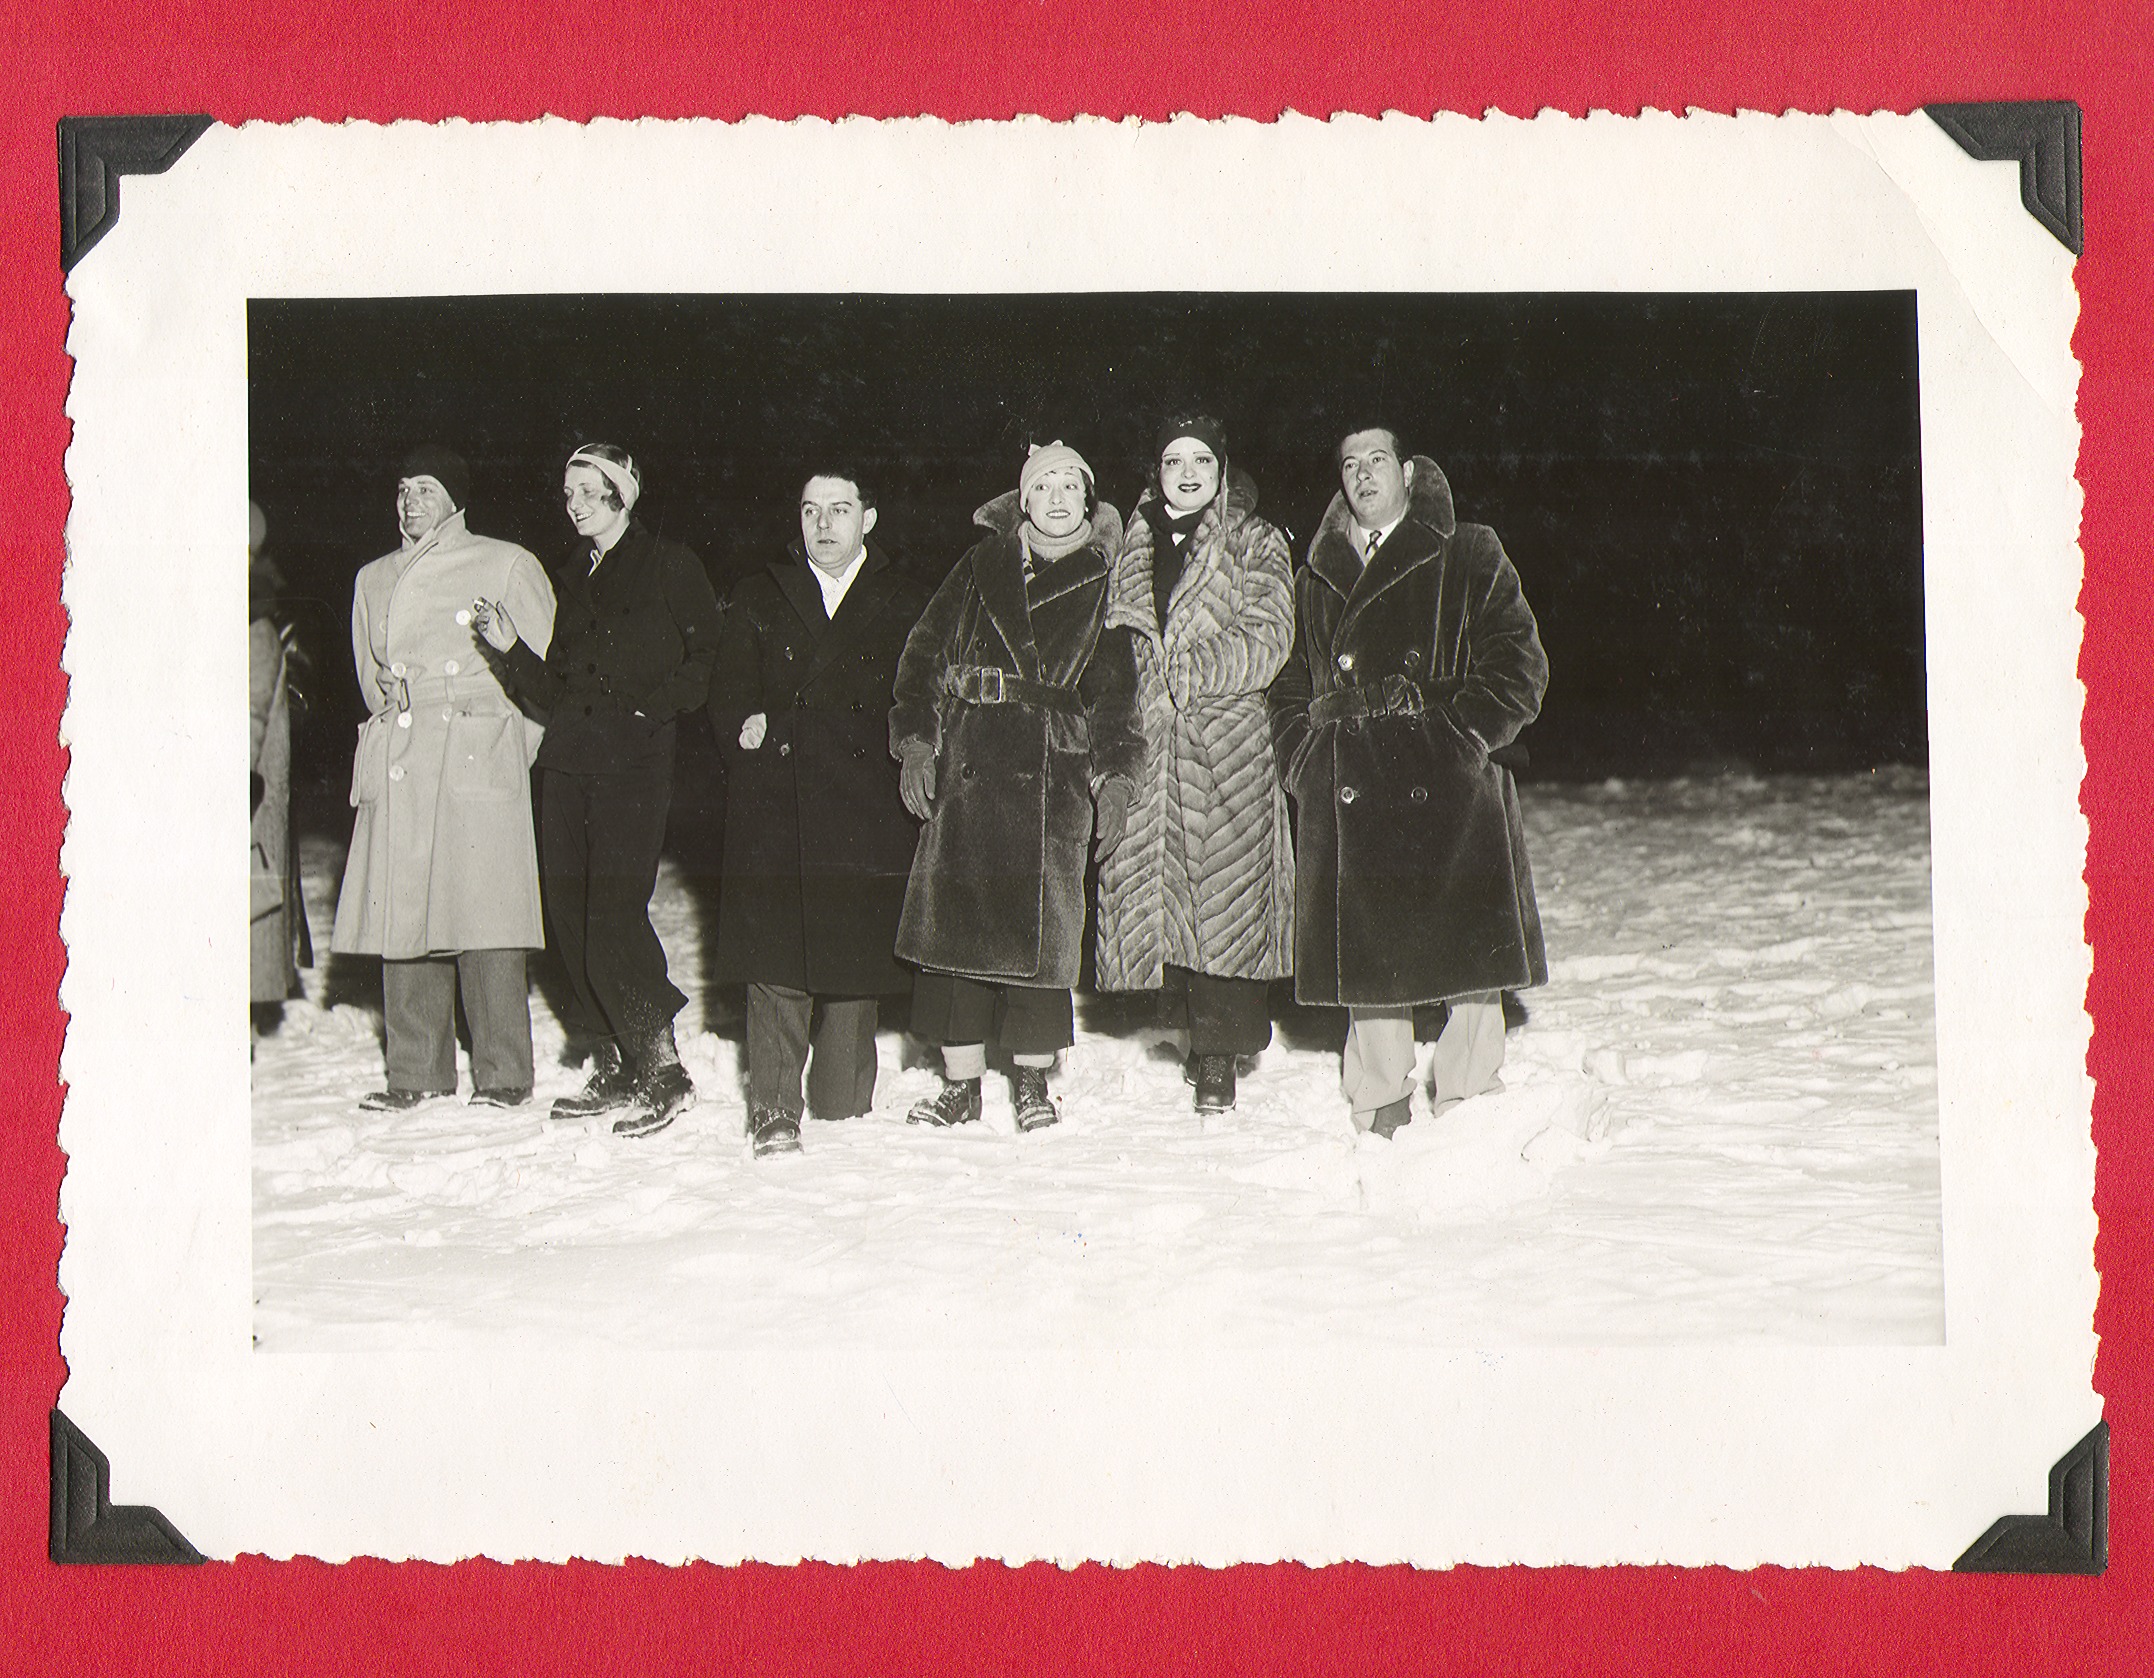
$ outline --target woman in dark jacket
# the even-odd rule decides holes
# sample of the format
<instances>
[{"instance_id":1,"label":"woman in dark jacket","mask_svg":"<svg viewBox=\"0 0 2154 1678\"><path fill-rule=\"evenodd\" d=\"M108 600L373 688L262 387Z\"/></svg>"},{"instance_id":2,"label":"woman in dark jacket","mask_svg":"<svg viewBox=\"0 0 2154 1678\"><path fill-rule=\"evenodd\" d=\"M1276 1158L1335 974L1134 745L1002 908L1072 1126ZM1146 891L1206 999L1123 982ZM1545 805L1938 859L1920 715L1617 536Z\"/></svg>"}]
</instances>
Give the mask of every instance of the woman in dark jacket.
<instances>
[{"instance_id":1,"label":"woman in dark jacket","mask_svg":"<svg viewBox=\"0 0 2154 1678\"><path fill-rule=\"evenodd\" d=\"M555 1102L554 1118L584 1117L626 1108L612 1128L625 1135L653 1134L695 1103L695 1089L679 1061L671 1022L687 999L668 979L666 956L648 914L670 802L677 716L705 704L721 613L701 563L687 547L661 539L632 517L642 480L629 454L610 444L577 448L564 469L564 504L579 539L556 575L557 609L550 648L543 659L522 640L497 602L476 602L473 622L499 657L505 684L548 723L535 766L540 770L540 857L548 923L571 980L569 1031L594 1044L594 1069L582 1093Z\"/></svg>"},{"instance_id":2,"label":"woman in dark jacket","mask_svg":"<svg viewBox=\"0 0 2154 1678\"><path fill-rule=\"evenodd\" d=\"M890 734L905 803L923 821L895 951L922 969L914 987L913 1032L943 1049L944 1087L911 1111L911 1121L947 1125L979 1118L987 1038L998 1040L1014 1061L1013 1102L1020 1130L1056 1123L1045 1072L1073 1038L1072 987L1082 958L1087 841L1095 835L1103 854L1119 839L1146 751L1137 712L1131 631L1105 627L1109 575L1121 534L1119 515L1093 494L1093 473L1080 454L1059 442L1030 451L1016 492L997 497L974 515L988 533L955 565L910 636L898 669Z\"/></svg>"}]
</instances>

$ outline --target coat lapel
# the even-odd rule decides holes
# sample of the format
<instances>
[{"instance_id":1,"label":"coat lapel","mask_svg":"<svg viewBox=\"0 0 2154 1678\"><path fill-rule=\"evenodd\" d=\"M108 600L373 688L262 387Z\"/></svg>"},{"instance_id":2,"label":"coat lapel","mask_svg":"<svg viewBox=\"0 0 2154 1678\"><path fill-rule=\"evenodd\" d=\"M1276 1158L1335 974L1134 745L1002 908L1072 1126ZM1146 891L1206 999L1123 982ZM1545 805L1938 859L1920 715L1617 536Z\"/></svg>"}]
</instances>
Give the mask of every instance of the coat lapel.
<instances>
[{"instance_id":1,"label":"coat lapel","mask_svg":"<svg viewBox=\"0 0 2154 1678\"><path fill-rule=\"evenodd\" d=\"M1346 596L1346 601L1333 639L1340 644L1348 642L1359 619L1386 592L1423 565L1441 560L1445 545L1444 539L1409 515L1379 547L1373 560L1367 562Z\"/></svg>"},{"instance_id":2,"label":"coat lapel","mask_svg":"<svg viewBox=\"0 0 2154 1678\"><path fill-rule=\"evenodd\" d=\"M811 573L811 562L796 550L785 562L772 565L771 570L781 592L819 649L831 624L824 609L820 586Z\"/></svg>"},{"instance_id":3,"label":"coat lapel","mask_svg":"<svg viewBox=\"0 0 2154 1678\"><path fill-rule=\"evenodd\" d=\"M1020 539L1014 534L995 536L976 547L973 554L974 580L983 609L1012 656L1018 673L1030 679L1039 680L1040 663L1027 604Z\"/></svg>"},{"instance_id":4,"label":"coat lapel","mask_svg":"<svg viewBox=\"0 0 2154 1678\"><path fill-rule=\"evenodd\" d=\"M887 579L881 575L889 566L889 560L870 544L866 558L839 606L835 617L827 621L802 682L803 687L853 648L874 622L887 599ZM812 604L818 620L823 615L819 586L811 576L805 579L810 589L817 597Z\"/></svg>"}]
</instances>

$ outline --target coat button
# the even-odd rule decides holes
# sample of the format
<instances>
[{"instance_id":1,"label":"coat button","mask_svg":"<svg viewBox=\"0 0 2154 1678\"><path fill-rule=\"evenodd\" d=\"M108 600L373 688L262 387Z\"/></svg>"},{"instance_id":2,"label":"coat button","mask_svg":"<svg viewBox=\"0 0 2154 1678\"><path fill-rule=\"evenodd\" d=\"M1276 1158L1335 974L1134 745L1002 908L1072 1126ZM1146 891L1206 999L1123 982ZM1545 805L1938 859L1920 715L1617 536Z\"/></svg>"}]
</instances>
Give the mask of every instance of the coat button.
<instances>
[{"instance_id":1,"label":"coat button","mask_svg":"<svg viewBox=\"0 0 2154 1678\"><path fill-rule=\"evenodd\" d=\"M409 729L411 725L411 717L409 712L403 712L398 715L397 722L398 728Z\"/></svg>"},{"instance_id":2,"label":"coat button","mask_svg":"<svg viewBox=\"0 0 2154 1678\"><path fill-rule=\"evenodd\" d=\"M859 760L864 760L867 754L865 748L856 747L853 752L854 759Z\"/></svg>"},{"instance_id":3,"label":"coat button","mask_svg":"<svg viewBox=\"0 0 2154 1678\"><path fill-rule=\"evenodd\" d=\"M1423 655L1420 648L1412 648L1406 652L1404 660L1405 667L1408 671L1417 670L1421 663Z\"/></svg>"},{"instance_id":4,"label":"coat button","mask_svg":"<svg viewBox=\"0 0 2154 1678\"><path fill-rule=\"evenodd\" d=\"M454 676L460 673L460 666L457 660L448 660L444 666L444 670L447 675Z\"/></svg>"},{"instance_id":5,"label":"coat button","mask_svg":"<svg viewBox=\"0 0 2154 1678\"><path fill-rule=\"evenodd\" d=\"M1341 671L1351 671L1355 664L1355 656L1350 650L1337 655L1336 664Z\"/></svg>"},{"instance_id":6,"label":"coat button","mask_svg":"<svg viewBox=\"0 0 2154 1678\"><path fill-rule=\"evenodd\" d=\"M1426 787L1417 785L1412 788L1409 794L1410 801L1415 804L1426 804L1428 797L1428 793Z\"/></svg>"},{"instance_id":7,"label":"coat button","mask_svg":"<svg viewBox=\"0 0 2154 1678\"><path fill-rule=\"evenodd\" d=\"M1339 798L1342 803L1350 804L1355 801L1358 796L1357 790L1349 784L1340 789Z\"/></svg>"},{"instance_id":8,"label":"coat button","mask_svg":"<svg viewBox=\"0 0 2154 1678\"><path fill-rule=\"evenodd\" d=\"M597 670L597 666L595 662L586 662L586 674L595 674Z\"/></svg>"},{"instance_id":9,"label":"coat button","mask_svg":"<svg viewBox=\"0 0 2154 1678\"><path fill-rule=\"evenodd\" d=\"M453 708L445 707L442 712L442 718L444 722L452 721L454 713Z\"/></svg>"},{"instance_id":10,"label":"coat button","mask_svg":"<svg viewBox=\"0 0 2154 1678\"><path fill-rule=\"evenodd\" d=\"M778 748L778 755L782 757L789 756L790 752L790 748L789 743L781 743Z\"/></svg>"},{"instance_id":11,"label":"coat button","mask_svg":"<svg viewBox=\"0 0 2154 1678\"><path fill-rule=\"evenodd\" d=\"M401 781L404 777L404 768L400 765L390 767L389 774L390 781Z\"/></svg>"}]
</instances>

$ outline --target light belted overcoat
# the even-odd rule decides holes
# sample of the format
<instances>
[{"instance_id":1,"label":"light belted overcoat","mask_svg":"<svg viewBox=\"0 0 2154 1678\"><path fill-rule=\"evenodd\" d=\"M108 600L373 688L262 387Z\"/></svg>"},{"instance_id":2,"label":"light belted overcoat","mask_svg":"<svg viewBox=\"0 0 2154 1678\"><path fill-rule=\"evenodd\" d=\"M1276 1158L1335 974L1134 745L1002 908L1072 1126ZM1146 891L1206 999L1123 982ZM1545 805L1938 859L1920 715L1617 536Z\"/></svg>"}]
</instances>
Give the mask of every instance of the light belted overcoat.
<instances>
[{"instance_id":1,"label":"light belted overcoat","mask_svg":"<svg viewBox=\"0 0 2154 1678\"><path fill-rule=\"evenodd\" d=\"M469 533L460 510L424 537L366 565L356 579L352 623L355 670L371 713L360 729L350 797L357 814L338 904L332 949L401 960L475 949L540 947L544 941L528 772L544 731L508 698L476 642L468 611L477 597L504 604L520 636L542 650L551 640L555 596L539 562L523 547Z\"/></svg>"}]
</instances>

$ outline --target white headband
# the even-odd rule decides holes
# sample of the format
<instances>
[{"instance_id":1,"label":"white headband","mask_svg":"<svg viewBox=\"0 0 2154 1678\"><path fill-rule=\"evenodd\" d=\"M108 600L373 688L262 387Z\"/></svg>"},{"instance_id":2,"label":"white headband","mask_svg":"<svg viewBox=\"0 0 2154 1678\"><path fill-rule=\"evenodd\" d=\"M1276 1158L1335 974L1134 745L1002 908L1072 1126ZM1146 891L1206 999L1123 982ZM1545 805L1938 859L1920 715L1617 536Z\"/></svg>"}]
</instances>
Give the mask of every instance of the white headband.
<instances>
[{"instance_id":1,"label":"white headband","mask_svg":"<svg viewBox=\"0 0 2154 1678\"><path fill-rule=\"evenodd\" d=\"M586 448L580 448L569 457L568 466L583 464L592 467L608 480L621 499L624 510L632 509L640 495L640 486L634 474L632 463L625 466Z\"/></svg>"}]
</instances>

